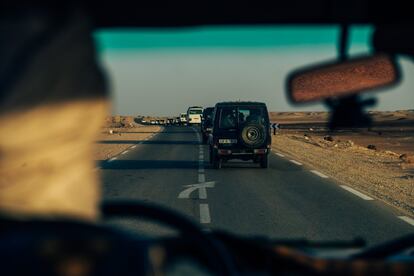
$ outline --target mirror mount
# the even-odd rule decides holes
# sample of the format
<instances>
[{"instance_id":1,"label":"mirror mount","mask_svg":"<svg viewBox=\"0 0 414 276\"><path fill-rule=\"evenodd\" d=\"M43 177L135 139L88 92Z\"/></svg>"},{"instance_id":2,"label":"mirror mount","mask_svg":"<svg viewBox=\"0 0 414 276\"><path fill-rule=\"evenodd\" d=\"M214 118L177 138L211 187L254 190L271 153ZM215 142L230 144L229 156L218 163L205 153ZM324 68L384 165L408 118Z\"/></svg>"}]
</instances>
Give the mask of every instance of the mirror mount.
<instances>
[{"instance_id":1,"label":"mirror mount","mask_svg":"<svg viewBox=\"0 0 414 276\"><path fill-rule=\"evenodd\" d=\"M334 100L335 99L329 99L325 101L326 106L330 109L330 116L328 126L330 130L334 130L342 128L357 127L370 127L372 124L372 120L370 115L364 111L366 107L376 105L376 99L372 98L365 100L361 100L360 95L352 95L346 97Z\"/></svg>"},{"instance_id":2,"label":"mirror mount","mask_svg":"<svg viewBox=\"0 0 414 276\"><path fill-rule=\"evenodd\" d=\"M330 130L349 127L370 127L372 124L372 118L365 110L366 107L375 105L377 101L373 98L364 101L363 102L358 94L351 95L336 99L329 98L325 100L325 104L329 109L331 115L330 116L328 126ZM341 25L338 52L338 60L341 62L348 60L349 32L349 25L345 23Z\"/></svg>"},{"instance_id":3,"label":"mirror mount","mask_svg":"<svg viewBox=\"0 0 414 276\"><path fill-rule=\"evenodd\" d=\"M345 23L341 25L341 29L339 41L339 61L344 61L348 59L348 55L349 35L349 25Z\"/></svg>"}]
</instances>

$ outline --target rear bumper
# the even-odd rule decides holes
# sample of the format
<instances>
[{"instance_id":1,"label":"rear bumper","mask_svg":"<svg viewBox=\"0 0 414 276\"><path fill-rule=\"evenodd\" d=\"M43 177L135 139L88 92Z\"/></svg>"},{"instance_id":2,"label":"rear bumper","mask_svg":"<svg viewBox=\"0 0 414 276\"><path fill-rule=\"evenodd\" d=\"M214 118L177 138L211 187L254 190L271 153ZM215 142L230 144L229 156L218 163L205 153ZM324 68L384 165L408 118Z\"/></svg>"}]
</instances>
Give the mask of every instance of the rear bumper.
<instances>
[{"instance_id":1,"label":"rear bumper","mask_svg":"<svg viewBox=\"0 0 414 276\"><path fill-rule=\"evenodd\" d=\"M229 149L217 148L219 149L215 149L215 150L217 154L218 155L222 157L233 158L239 158L244 157L242 158L251 157L262 155L266 155L269 153L269 149L265 148L253 149Z\"/></svg>"}]
</instances>

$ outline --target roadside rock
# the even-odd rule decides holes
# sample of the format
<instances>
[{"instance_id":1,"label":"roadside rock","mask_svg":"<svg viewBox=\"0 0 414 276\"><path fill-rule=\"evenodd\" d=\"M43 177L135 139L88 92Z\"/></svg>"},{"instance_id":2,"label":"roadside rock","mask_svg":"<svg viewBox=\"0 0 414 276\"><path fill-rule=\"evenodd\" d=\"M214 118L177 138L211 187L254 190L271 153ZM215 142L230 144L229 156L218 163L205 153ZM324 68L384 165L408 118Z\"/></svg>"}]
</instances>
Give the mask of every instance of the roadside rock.
<instances>
[{"instance_id":1,"label":"roadside rock","mask_svg":"<svg viewBox=\"0 0 414 276\"><path fill-rule=\"evenodd\" d=\"M134 127L134 117L130 116L122 116L121 119L121 125L124 127L129 128Z\"/></svg>"},{"instance_id":2,"label":"roadside rock","mask_svg":"<svg viewBox=\"0 0 414 276\"><path fill-rule=\"evenodd\" d=\"M115 123L121 123L121 116L120 115L116 115L112 117L112 122Z\"/></svg>"},{"instance_id":3,"label":"roadside rock","mask_svg":"<svg viewBox=\"0 0 414 276\"><path fill-rule=\"evenodd\" d=\"M351 140L349 140L345 142L346 146L350 147L354 146L354 142Z\"/></svg>"},{"instance_id":4,"label":"roadside rock","mask_svg":"<svg viewBox=\"0 0 414 276\"><path fill-rule=\"evenodd\" d=\"M324 140L332 142L334 141L334 138L332 136L328 135L327 135L323 137Z\"/></svg>"},{"instance_id":5,"label":"roadside rock","mask_svg":"<svg viewBox=\"0 0 414 276\"><path fill-rule=\"evenodd\" d=\"M386 150L385 153L386 154L393 156L399 156L397 157L401 156L399 154L392 151Z\"/></svg>"},{"instance_id":6,"label":"roadside rock","mask_svg":"<svg viewBox=\"0 0 414 276\"><path fill-rule=\"evenodd\" d=\"M409 155L405 154L403 154L399 156L399 159L403 162L409 164L414 164L414 156Z\"/></svg>"},{"instance_id":7,"label":"roadside rock","mask_svg":"<svg viewBox=\"0 0 414 276\"><path fill-rule=\"evenodd\" d=\"M368 149L373 150L377 150L377 147L375 145L369 144L367 147Z\"/></svg>"}]
</instances>

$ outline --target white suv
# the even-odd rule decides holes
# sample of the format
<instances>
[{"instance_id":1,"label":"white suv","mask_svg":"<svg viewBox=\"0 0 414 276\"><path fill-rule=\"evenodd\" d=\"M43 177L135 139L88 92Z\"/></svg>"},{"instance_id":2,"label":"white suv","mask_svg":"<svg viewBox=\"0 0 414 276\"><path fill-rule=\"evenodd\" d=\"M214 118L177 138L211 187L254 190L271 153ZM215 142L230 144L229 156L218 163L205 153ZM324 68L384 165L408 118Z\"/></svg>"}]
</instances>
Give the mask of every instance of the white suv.
<instances>
[{"instance_id":1,"label":"white suv","mask_svg":"<svg viewBox=\"0 0 414 276\"><path fill-rule=\"evenodd\" d=\"M189 107L187 111L187 120L188 124L195 124L200 125L201 123L201 117L203 112L203 108L199 106L192 106L194 107Z\"/></svg>"},{"instance_id":2,"label":"white suv","mask_svg":"<svg viewBox=\"0 0 414 276\"><path fill-rule=\"evenodd\" d=\"M181 113L180 116L180 124L182 125L186 125L187 121L187 114L185 113Z\"/></svg>"}]
</instances>

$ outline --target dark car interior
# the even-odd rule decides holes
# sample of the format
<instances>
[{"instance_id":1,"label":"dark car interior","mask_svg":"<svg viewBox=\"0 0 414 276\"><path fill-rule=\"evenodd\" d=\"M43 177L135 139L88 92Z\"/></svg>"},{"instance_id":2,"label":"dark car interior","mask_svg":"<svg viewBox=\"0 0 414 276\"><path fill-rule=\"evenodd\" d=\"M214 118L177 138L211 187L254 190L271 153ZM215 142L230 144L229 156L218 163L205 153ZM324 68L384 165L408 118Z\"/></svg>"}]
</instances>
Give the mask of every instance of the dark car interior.
<instances>
[{"instance_id":1,"label":"dark car interior","mask_svg":"<svg viewBox=\"0 0 414 276\"><path fill-rule=\"evenodd\" d=\"M327 94L297 101L292 96L295 91L291 81L300 73L310 73L309 68L299 68L287 79L287 92L293 104L305 104L311 101L323 101L331 111L330 126L333 130L339 126L369 126L371 119L364 109L375 103L375 98L361 99L360 93L400 82L409 77L399 73L395 58L398 54L414 58L414 17L410 1L397 0L391 1L356 0L342 1L329 0L251 1L121 1L7 1L0 4L0 115L17 114L29 108L80 100L90 102L85 108L85 115L93 116L102 111L95 100L107 99L109 90L105 75L96 63L94 45L90 37L92 31L101 28L192 28L208 25L228 25L333 24L341 26L341 34L337 41L338 59L328 66L340 65L354 60L348 56L349 39L349 27L354 24L370 24L376 28L371 39L372 53L367 59L386 54L391 69L396 70L395 77L384 84L355 89L348 95ZM346 249L363 246L363 241L331 242L320 244L302 240L271 240L264 238L245 238L221 232L207 233L183 216L165 208L137 202L104 202L99 205L99 220L94 222L63 216L34 216L21 219L2 211L0 222L0 275L128 275L159 274L168 266L183 258L188 258L206 268L209 273L228 275L246 274L331 275L414 275L414 262L412 258L405 261L391 258L414 245L414 234L363 251L344 260L338 260L314 256L304 248L325 248ZM130 217L159 222L177 230L180 236L159 240L147 240L140 237L133 237L99 223L115 217ZM85 137L88 144L92 138Z\"/></svg>"}]
</instances>

